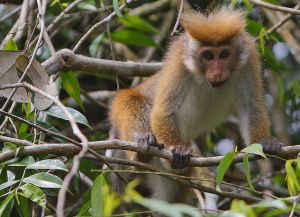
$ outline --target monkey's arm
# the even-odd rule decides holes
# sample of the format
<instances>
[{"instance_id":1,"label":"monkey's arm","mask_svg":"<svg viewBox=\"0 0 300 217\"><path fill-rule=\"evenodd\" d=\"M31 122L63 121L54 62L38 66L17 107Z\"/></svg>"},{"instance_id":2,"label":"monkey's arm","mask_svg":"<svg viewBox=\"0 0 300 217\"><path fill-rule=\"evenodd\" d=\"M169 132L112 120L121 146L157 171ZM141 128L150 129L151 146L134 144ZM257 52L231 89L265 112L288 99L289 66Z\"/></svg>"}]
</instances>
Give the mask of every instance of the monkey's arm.
<instances>
[{"instance_id":1,"label":"monkey's arm","mask_svg":"<svg viewBox=\"0 0 300 217\"><path fill-rule=\"evenodd\" d=\"M268 116L264 102L263 97L263 90L261 74L259 61L257 55L253 56L255 57L249 58L251 62L247 65L249 66L245 71L246 76L240 84L241 85L239 93L242 95L238 97L240 100L240 106L239 110L240 122L241 133L244 140L247 145L255 143L261 143L265 152L272 154L275 154L279 152L281 148L281 145L276 138L271 137L270 130L270 125ZM256 54L256 51L251 52Z\"/></svg>"},{"instance_id":2,"label":"monkey's arm","mask_svg":"<svg viewBox=\"0 0 300 217\"><path fill-rule=\"evenodd\" d=\"M119 138L126 141L132 141L136 142L143 147L147 152L147 148L151 145L158 146L156 139L151 132L150 128L149 119L150 108L145 97L139 90L135 89L126 89L128 90L123 90L118 93L112 103L110 113L110 121L117 132ZM139 156L134 152L126 152L127 158L133 160L137 160L137 158L140 160L145 161L146 156Z\"/></svg>"},{"instance_id":3,"label":"monkey's arm","mask_svg":"<svg viewBox=\"0 0 300 217\"><path fill-rule=\"evenodd\" d=\"M191 155L192 150L190 141L184 141L181 134L180 129L179 123L177 122L176 113L177 110L180 105L184 95L185 80L184 75L178 74L174 71L172 76L166 76L161 78L156 94L150 118L151 122L151 128L159 143L163 143L165 147L171 150L173 157L171 164L172 168L181 169L188 166Z\"/></svg>"}]
</instances>

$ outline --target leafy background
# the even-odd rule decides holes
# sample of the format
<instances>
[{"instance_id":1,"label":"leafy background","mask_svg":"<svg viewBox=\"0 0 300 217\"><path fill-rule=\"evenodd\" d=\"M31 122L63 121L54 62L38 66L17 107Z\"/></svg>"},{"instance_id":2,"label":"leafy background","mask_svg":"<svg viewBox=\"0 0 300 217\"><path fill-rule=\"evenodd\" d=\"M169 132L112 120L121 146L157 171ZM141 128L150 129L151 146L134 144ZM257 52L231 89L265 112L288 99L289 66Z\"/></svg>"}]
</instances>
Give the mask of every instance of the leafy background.
<instances>
[{"instance_id":1,"label":"leafy background","mask_svg":"<svg viewBox=\"0 0 300 217\"><path fill-rule=\"evenodd\" d=\"M122 203L139 205L123 216L139 216L141 212L145 213L160 212L167 216L179 217L184 215L193 216L299 216L300 208L297 203L300 186L300 162L297 156L288 160L271 158L273 170L264 168L265 161L257 163L249 160L248 155L254 154L266 157L258 143L243 149L235 120L229 120L211 133L201 137L196 141L205 156L225 155L219 166L210 170L217 178L209 181L215 182L217 191L221 191L227 187L231 191L261 198L261 203L251 203L237 199L219 198L217 209L210 211L182 204L170 204L156 200L144 198L136 192L135 187L139 184L136 180L129 183L124 194L120 195L112 191L106 179L107 173L101 171L102 165L99 161L87 158L81 159L79 170L68 189L65 207L65 216L112 216L115 209ZM133 1L122 10L118 7L124 2L100 0L83 0L64 16L61 22L47 33L56 51L65 48L72 49L78 41L93 25L113 12L117 15L108 24L96 29L83 43L77 52L83 55L98 58L125 61L148 62L160 62L166 50L168 42L177 17L180 2L168 0L153 1L149 0ZM268 30L287 15L257 6L248 0L220 1L201 1L185 1L185 10L193 9L202 10L212 7L215 3L243 8L247 13L247 31L256 37L264 69L265 101L271 117L273 134L287 145L300 144L300 41L299 16L293 16L277 31L267 34ZM0 162L0 216L55 216L58 192L62 185L64 177L71 167L73 158L67 154L60 156L51 154L31 155ZM90 73L76 70L60 72L50 79L55 79L55 84L52 90L68 109L90 141L104 140L109 138L109 126L107 119L109 102L118 88L127 88L137 84L143 79L136 77L118 77L101 72ZM0 39L2 43L1 59L9 58L0 70L0 85L6 84L7 79L23 70L21 60L28 57L19 56L14 59L10 51L21 51L26 49L32 54L34 45L28 46L38 34L39 30L35 29L37 6L36 1L29 1L29 12L23 28L10 32L20 16L20 8L25 1L2 1L0 5ZM32 102L16 103L12 113L43 128L64 136L74 139L68 119L58 106L53 105L49 108L43 109L49 102L39 101L37 96L32 96ZM45 143L65 143L61 137L45 135L28 124L11 119L1 130L2 135L38 144ZM74 1L52 0L47 3L45 18L46 27L50 25L57 16ZM46 74L38 65L52 56L49 44L43 43L39 48L35 59L37 65L30 69L42 77ZM10 151L22 152L22 145L11 142L0 142L1 156ZM292 8L297 4L297 0L267 0L268 3ZM38 80L36 74L28 82L41 88L46 86L49 76ZM237 152L236 145L240 151L246 153L242 163L232 164L233 159ZM28 97L22 92L17 92L16 97ZM1 90L0 95L7 97L7 93ZM3 105L6 99L1 97L0 104ZM1 123L5 122L5 117L1 115ZM9 70L11 66L16 67L13 72ZM158 7L151 11L153 4ZM10 14L14 9L18 12Z\"/></svg>"}]
</instances>

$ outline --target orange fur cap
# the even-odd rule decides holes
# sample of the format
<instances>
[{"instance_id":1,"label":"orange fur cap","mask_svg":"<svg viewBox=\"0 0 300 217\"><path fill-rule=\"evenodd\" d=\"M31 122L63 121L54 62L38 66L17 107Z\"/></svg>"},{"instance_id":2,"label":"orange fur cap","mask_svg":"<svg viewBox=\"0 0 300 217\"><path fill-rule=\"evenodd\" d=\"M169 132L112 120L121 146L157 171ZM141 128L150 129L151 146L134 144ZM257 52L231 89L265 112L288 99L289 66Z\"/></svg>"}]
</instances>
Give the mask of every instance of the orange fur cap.
<instances>
[{"instance_id":1,"label":"orange fur cap","mask_svg":"<svg viewBox=\"0 0 300 217\"><path fill-rule=\"evenodd\" d=\"M243 17L243 12L239 10L236 10L228 8L222 8L208 15L203 14L195 12L183 15L181 21L182 24L185 29L191 36L197 40L205 42L214 44L222 42L230 39L241 32L245 27L245 21Z\"/></svg>"}]
</instances>

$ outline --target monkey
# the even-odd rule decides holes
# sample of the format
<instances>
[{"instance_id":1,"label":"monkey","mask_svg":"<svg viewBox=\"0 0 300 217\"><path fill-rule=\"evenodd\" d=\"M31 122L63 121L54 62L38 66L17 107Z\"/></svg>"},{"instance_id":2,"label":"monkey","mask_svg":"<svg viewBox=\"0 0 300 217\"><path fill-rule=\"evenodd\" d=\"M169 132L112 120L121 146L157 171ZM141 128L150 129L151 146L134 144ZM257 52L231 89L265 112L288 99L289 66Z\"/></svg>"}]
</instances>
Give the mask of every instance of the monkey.
<instances>
[{"instance_id":1,"label":"monkey","mask_svg":"<svg viewBox=\"0 0 300 217\"><path fill-rule=\"evenodd\" d=\"M271 136L269 119L263 100L263 88L260 59L254 39L245 29L246 25L243 11L229 8L220 8L208 14L193 12L182 14L181 21L184 31L171 42L164 59L162 69L157 73L134 88L119 91L112 102L110 107L109 120L119 139L136 142L144 149L145 155L127 151L114 151L114 155L132 160L136 160L149 163L163 170L186 175L194 175L196 170L189 166L190 158L195 155L195 149L191 142L200 135L211 131L230 115L234 114L238 117L241 136L246 145L260 143L266 153L275 154L281 150L281 145L277 139ZM152 197L170 202L181 202L188 203L190 190L162 177L146 176L142 183L149 187ZM163 146L172 152L172 157L170 161L147 156L146 153L150 146Z\"/></svg>"}]
</instances>

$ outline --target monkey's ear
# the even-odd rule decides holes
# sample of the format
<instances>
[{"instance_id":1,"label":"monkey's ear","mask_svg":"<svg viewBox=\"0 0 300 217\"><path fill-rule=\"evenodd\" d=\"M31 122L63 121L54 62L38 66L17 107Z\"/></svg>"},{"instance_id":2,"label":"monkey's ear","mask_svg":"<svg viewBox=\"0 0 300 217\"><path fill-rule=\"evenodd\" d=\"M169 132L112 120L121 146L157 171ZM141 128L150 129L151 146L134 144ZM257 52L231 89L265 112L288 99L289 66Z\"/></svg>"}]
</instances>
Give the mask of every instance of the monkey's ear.
<instances>
[{"instance_id":1,"label":"monkey's ear","mask_svg":"<svg viewBox=\"0 0 300 217\"><path fill-rule=\"evenodd\" d=\"M236 10L228 8L223 8L215 11L208 15L203 14L198 12L194 12L185 14L183 14L181 19L181 23L184 28L194 39L210 43L219 43L230 39L239 34L244 30L245 26L245 21L243 17L243 12L239 10Z\"/></svg>"}]
</instances>

